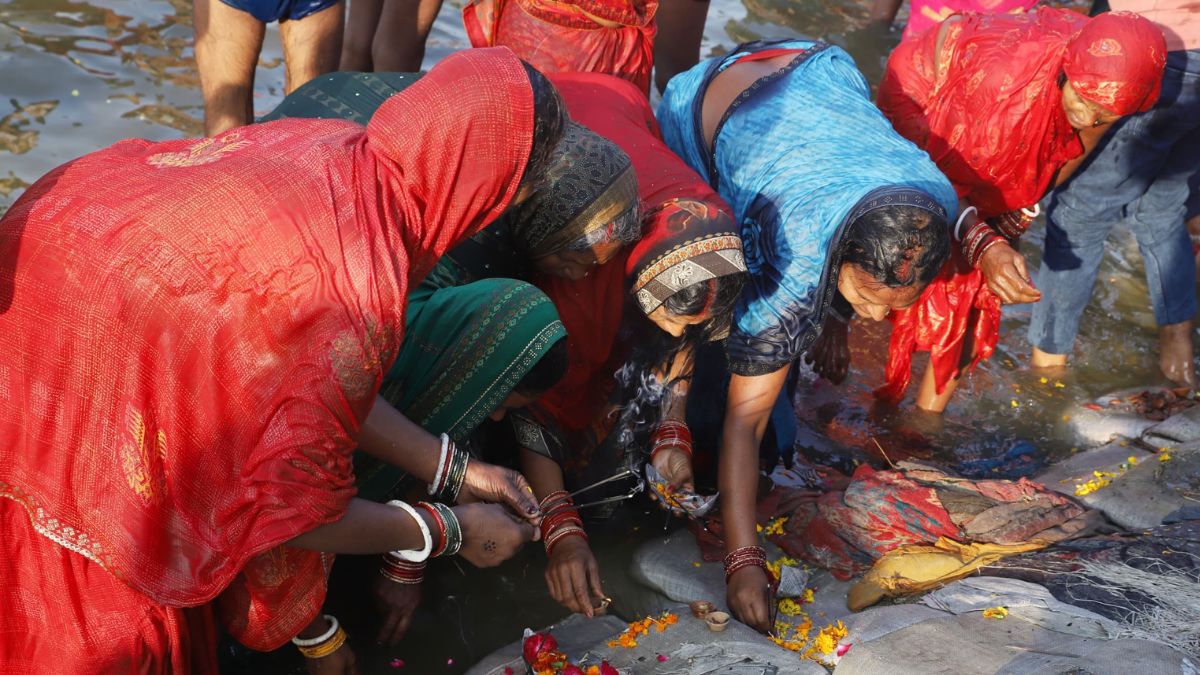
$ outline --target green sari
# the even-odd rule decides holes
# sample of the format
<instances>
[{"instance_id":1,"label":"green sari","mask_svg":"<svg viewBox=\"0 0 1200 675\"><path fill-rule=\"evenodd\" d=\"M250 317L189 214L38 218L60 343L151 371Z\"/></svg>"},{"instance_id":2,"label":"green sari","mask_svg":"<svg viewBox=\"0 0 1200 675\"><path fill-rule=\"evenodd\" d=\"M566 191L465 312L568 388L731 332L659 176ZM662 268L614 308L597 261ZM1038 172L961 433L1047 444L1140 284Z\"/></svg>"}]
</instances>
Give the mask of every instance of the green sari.
<instances>
[{"instance_id":1,"label":"green sari","mask_svg":"<svg viewBox=\"0 0 1200 675\"><path fill-rule=\"evenodd\" d=\"M385 376L380 395L412 421L433 434L447 433L458 444L464 444L474 430L510 395L516 385L557 341L567 336L554 306L543 292L524 282L508 279L490 279L455 287L439 288L424 283L410 294L406 316L406 332L396 361ZM375 500L387 499L406 480L404 471L359 452L354 457L356 481L360 497Z\"/></svg>"}]
</instances>

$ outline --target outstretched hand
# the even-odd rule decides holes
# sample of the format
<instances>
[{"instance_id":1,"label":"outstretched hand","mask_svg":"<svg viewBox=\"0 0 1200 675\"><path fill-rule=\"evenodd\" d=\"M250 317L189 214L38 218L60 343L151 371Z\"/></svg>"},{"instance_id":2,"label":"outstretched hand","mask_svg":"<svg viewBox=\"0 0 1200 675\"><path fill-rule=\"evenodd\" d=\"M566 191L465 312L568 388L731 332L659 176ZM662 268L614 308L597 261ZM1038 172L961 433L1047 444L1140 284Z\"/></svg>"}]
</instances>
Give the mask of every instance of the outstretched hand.
<instances>
[{"instance_id":1,"label":"outstretched hand","mask_svg":"<svg viewBox=\"0 0 1200 675\"><path fill-rule=\"evenodd\" d=\"M540 524L542 516L538 503L531 488L523 475L515 470L471 459L468 465L459 503L467 503L479 501L504 505L535 527Z\"/></svg>"},{"instance_id":2,"label":"outstretched hand","mask_svg":"<svg viewBox=\"0 0 1200 675\"><path fill-rule=\"evenodd\" d=\"M990 290L998 296L1004 304L1017 304L1035 302L1041 299L1041 293L1034 287L1023 257L1006 242L1000 242L993 245L985 251L979 262L979 267Z\"/></svg>"},{"instance_id":3,"label":"outstretched hand","mask_svg":"<svg viewBox=\"0 0 1200 675\"><path fill-rule=\"evenodd\" d=\"M727 601L735 616L741 621L761 633L765 633L773 628L770 624L771 606L774 601L773 593L766 573L762 568L755 566L748 566L734 572L727 583Z\"/></svg>"},{"instance_id":4,"label":"outstretched hand","mask_svg":"<svg viewBox=\"0 0 1200 675\"><path fill-rule=\"evenodd\" d=\"M545 573L545 577L551 596L558 602L573 612L584 614L590 618L594 615L595 602L605 598L601 586L598 564L585 538L572 536L558 541L553 548L553 554L549 559Z\"/></svg>"},{"instance_id":5,"label":"outstretched hand","mask_svg":"<svg viewBox=\"0 0 1200 675\"><path fill-rule=\"evenodd\" d=\"M498 565L513 556L527 542L536 540L539 536L539 529L525 521L516 519L505 507L497 504L467 504L455 506L453 510L459 521L463 535L463 543L459 555L478 567L490 567Z\"/></svg>"}]
</instances>

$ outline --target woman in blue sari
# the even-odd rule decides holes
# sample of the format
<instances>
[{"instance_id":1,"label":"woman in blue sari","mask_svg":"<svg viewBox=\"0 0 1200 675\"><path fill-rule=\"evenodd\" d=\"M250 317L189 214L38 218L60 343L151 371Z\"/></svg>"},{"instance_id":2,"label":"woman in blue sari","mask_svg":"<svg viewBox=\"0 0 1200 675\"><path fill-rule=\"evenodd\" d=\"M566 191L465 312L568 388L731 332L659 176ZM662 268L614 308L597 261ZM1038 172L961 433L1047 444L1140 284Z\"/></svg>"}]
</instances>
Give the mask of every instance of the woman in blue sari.
<instances>
[{"instance_id":1,"label":"woman in blue sari","mask_svg":"<svg viewBox=\"0 0 1200 675\"><path fill-rule=\"evenodd\" d=\"M847 53L837 47L801 40L746 44L725 56L703 62L669 82L658 115L666 143L715 187L732 208L741 229L749 278L735 311L734 326L725 344L726 358L697 362L695 388L703 381L728 382L721 442L719 480L727 553L725 561L728 604L742 621L764 632L769 626L771 595L763 550L757 547L754 510L759 468L758 449L793 362L805 354L821 374L837 382L844 378L850 355L845 342L849 312L881 321L890 310L912 305L949 255L948 218L958 209L954 189L924 152L897 134L871 101L868 84ZM702 427L706 414L689 409L689 422ZM690 409L705 405L694 396Z\"/></svg>"}]
</instances>

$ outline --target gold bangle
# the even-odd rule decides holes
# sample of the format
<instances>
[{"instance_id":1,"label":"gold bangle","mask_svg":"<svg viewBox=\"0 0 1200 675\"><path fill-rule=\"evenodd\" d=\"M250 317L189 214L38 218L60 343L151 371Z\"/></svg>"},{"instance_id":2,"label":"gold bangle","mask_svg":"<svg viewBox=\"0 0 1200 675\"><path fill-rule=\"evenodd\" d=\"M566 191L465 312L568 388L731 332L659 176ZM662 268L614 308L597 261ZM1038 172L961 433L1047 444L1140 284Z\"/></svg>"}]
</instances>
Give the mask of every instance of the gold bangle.
<instances>
[{"instance_id":1,"label":"gold bangle","mask_svg":"<svg viewBox=\"0 0 1200 675\"><path fill-rule=\"evenodd\" d=\"M346 641L348 635L340 626L335 633L328 641L312 647L297 647L304 657L311 659L317 659L326 657L341 648Z\"/></svg>"}]
</instances>

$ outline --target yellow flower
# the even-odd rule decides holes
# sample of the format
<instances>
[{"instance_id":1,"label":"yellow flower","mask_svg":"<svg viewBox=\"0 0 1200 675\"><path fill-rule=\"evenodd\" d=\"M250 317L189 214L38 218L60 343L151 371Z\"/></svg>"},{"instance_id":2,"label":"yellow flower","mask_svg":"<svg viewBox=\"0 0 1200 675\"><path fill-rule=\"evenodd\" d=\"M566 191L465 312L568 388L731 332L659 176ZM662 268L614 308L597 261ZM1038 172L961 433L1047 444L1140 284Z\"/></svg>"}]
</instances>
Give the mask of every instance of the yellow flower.
<instances>
[{"instance_id":1,"label":"yellow flower","mask_svg":"<svg viewBox=\"0 0 1200 675\"><path fill-rule=\"evenodd\" d=\"M784 534L783 528L789 518L785 516L786 517L775 518L769 522L764 531L767 536L779 536Z\"/></svg>"},{"instance_id":2,"label":"yellow flower","mask_svg":"<svg viewBox=\"0 0 1200 675\"><path fill-rule=\"evenodd\" d=\"M813 644L806 656L825 655L832 653L837 647L840 640L846 636L848 632L843 623L839 620L836 624L831 624L822 629L814 639Z\"/></svg>"},{"instance_id":3,"label":"yellow flower","mask_svg":"<svg viewBox=\"0 0 1200 675\"><path fill-rule=\"evenodd\" d=\"M1012 399L1011 402L1011 408L1015 408L1019 407L1019 403L1016 399Z\"/></svg>"},{"instance_id":4,"label":"yellow flower","mask_svg":"<svg viewBox=\"0 0 1200 675\"><path fill-rule=\"evenodd\" d=\"M1048 378L1042 376L1039 380L1041 384L1046 384L1049 382Z\"/></svg>"},{"instance_id":5,"label":"yellow flower","mask_svg":"<svg viewBox=\"0 0 1200 675\"><path fill-rule=\"evenodd\" d=\"M1158 455L1158 462L1166 462L1171 460L1172 458L1169 452L1164 448Z\"/></svg>"},{"instance_id":6,"label":"yellow flower","mask_svg":"<svg viewBox=\"0 0 1200 675\"><path fill-rule=\"evenodd\" d=\"M785 598L779 602L778 609L779 612L787 616L796 616L802 613L801 605L791 598Z\"/></svg>"},{"instance_id":7,"label":"yellow flower","mask_svg":"<svg viewBox=\"0 0 1200 675\"><path fill-rule=\"evenodd\" d=\"M1004 619L1008 614L1007 608L1003 606L998 606L983 610L983 617L991 619Z\"/></svg>"},{"instance_id":8,"label":"yellow flower","mask_svg":"<svg viewBox=\"0 0 1200 675\"><path fill-rule=\"evenodd\" d=\"M810 588L806 588L802 595L802 601L805 603L810 603L814 602L814 591Z\"/></svg>"},{"instance_id":9,"label":"yellow flower","mask_svg":"<svg viewBox=\"0 0 1200 675\"><path fill-rule=\"evenodd\" d=\"M775 561L767 563L768 572L770 573L773 578L779 579L781 575L781 568L786 567L794 567L799 564L797 560L786 556L783 556Z\"/></svg>"},{"instance_id":10,"label":"yellow flower","mask_svg":"<svg viewBox=\"0 0 1200 675\"><path fill-rule=\"evenodd\" d=\"M1137 464L1137 460L1136 456L1129 456L1127 459L1127 463L1130 465L1135 465Z\"/></svg>"},{"instance_id":11,"label":"yellow flower","mask_svg":"<svg viewBox=\"0 0 1200 675\"><path fill-rule=\"evenodd\" d=\"M1054 385L1057 388L1065 388L1065 384L1060 381L1056 381Z\"/></svg>"}]
</instances>

